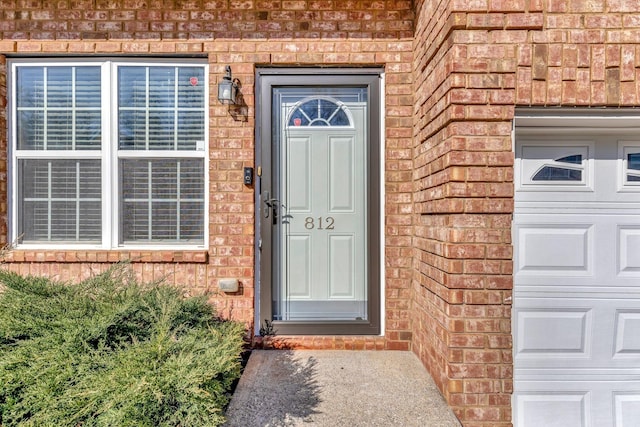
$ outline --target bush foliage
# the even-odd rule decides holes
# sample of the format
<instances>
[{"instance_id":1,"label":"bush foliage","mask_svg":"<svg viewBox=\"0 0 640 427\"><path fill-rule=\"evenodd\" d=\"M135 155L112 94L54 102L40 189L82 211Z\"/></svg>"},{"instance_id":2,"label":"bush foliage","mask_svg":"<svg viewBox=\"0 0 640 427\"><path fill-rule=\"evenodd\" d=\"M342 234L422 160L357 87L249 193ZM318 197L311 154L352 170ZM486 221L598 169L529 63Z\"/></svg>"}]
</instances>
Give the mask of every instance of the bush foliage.
<instances>
[{"instance_id":1,"label":"bush foliage","mask_svg":"<svg viewBox=\"0 0 640 427\"><path fill-rule=\"evenodd\" d=\"M105 273L75 285L57 283L44 278L24 277L0 270L0 426L16 426L213 426L222 424L231 386L240 375L243 327L236 323L220 321L205 298L184 298L179 289L161 284L139 284L132 280L125 267L119 266Z\"/></svg>"}]
</instances>

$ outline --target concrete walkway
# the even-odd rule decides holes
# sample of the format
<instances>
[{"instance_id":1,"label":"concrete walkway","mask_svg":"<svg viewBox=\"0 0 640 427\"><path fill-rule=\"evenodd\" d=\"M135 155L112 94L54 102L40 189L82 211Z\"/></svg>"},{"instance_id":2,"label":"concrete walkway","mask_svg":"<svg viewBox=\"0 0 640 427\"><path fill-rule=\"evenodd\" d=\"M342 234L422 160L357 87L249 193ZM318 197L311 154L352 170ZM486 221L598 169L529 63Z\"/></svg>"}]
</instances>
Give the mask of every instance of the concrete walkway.
<instances>
[{"instance_id":1,"label":"concrete walkway","mask_svg":"<svg viewBox=\"0 0 640 427\"><path fill-rule=\"evenodd\" d=\"M429 375L413 353L396 351L277 350L256 350L252 353L227 411L228 422L224 426L233 427L326 426L333 427L383 426L406 427L460 427L459 423L444 401Z\"/></svg>"}]
</instances>

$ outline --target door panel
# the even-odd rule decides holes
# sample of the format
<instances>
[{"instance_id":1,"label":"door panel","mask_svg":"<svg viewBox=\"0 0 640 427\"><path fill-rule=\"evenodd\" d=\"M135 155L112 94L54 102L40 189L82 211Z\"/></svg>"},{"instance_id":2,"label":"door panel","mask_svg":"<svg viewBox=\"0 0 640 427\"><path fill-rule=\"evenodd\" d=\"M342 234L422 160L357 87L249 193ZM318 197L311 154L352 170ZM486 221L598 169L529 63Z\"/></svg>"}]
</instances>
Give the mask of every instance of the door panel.
<instances>
[{"instance_id":1,"label":"door panel","mask_svg":"<svg viewBox=\"0 0 640 427\"><path fill-rule=\"evenodd\" d=\"M367 102L344 102L326 96L314 97L315 89L309 89L300 101L282 104L280 141L282 164L287 166L280 171L280 189L284 215L278 227L280 239L285 244L280 255L280 267L283 273L279 285L281 298L276 303L275 318L279 320L363 320L367 318L366 290L367 286L366 271L367 222L365 181L366 173L364 166L366 130L363 125ZM289 118L306 105L317 103L318 111L306 110L305 115L311 119L323 116L323 112L341 109L348 113L350 123L333 126L322 121L322 126L310 126L289 125ZM299 271L302 254L294 253L302 248L296 243L303 239L307 244L304 248L309 292L302 294L294 291L302 285L296 282L303 279Z\"/></svg>"},{"instance_id":2,"label":"door panel","mask_svg":"<svg viewBox=\"0 0 640 427\"><path fill-rule=\"evenodd\" d=\"M290 296L297 299L309 299L312 297L311 293L312 271L311 236L305 235L288 235L288 253L289 265L296 267L288 270L289 282L289 287L287 291Z\"/></svg>"},{"instance_id":3,"label":"door panel","mask_svg":"<svg viewBox=\"0 0 640 427\"><path fill-rule=\"evenodd\" d=\"M329 272L329 299L357 299L356 282L355 274L357 269L355 261L357 255L355 252L355 236L351 235L331 235L329 238L329 260L328 264Z\"/></svg>"},{"instance_id":4,"label":"door panel","mask_svg":"<svg viewBox=\"0 0 640 427\"><path fill-rule=\"evenodd\" d=\"M330 136L329 140L330 158L328 179L329 181L329 203L328 207L329 213L348 212L354 212L355 208L355 186L361 193L363 185L361 181L356 181L356 177L361 180L364 175L362 169L362 164L355 161L356 154L355 152L358 148L358 154L362 155L362 147L356 147L356 138L349 135L344 137L336 136Z\"/></svg>"},{"instance_id":5,"label":"door panel","mask_svg":"<svg viewBox=\"0 0 640 427\"><path fill-rule=\"evenodd\" d=\"M304 136L291 136L288 141L289 160L286 164L289 178L288 185L287 203L289 211L304 212L311 212L311 198L312 194L311 181L309 173L313 168L311 148L312 141L310 136Z\"/></svg>"},{"instance_id":6,"label":"door panel","mask_svg":"<svg viewBox=\"0 0 640 427\"><path fill-rule=\"evenodd\" d=\"M260 303L258 321L272 320L279 334L379 334L380 311L379 168L380 131L374 124L379 122L380 70L276 70L264 69L257 72L258 116L257 137L262 173L257 191L260 208L260 221L257 227L262 239L258 249Z\"/></svg>"}]
</instances>

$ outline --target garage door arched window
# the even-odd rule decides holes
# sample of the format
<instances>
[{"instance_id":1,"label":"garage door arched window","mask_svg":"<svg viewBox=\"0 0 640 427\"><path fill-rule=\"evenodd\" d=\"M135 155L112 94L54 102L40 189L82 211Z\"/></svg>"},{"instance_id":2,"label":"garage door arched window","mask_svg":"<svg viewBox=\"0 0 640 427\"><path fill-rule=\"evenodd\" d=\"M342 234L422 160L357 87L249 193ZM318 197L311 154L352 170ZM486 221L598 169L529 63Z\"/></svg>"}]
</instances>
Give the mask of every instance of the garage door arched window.
<instances>
[{"instance_id":1,"label":"garage door arched window","mask_svg":"<svg viewBox=\"0 0 640 427\"><path fill-rule=\"evenodd\" d=\"M554 160L553 164L543 166L533 177L531 181L576 181L580 182L582 179L582 155L578 154L566 156Z\"/></svg>"},{"instance_id":2,"label":"garage door arched window","mask_svg":"<svg viewBox=\"0 0 640 427\"><path fill-rule=\"evenodd\" d=\"M516 152L516 161L519 165L519 173L515 180L517 189L528 191L558 191L562 189L568 191L593 191L593 159L594 147L592 142L587 140L560 140L555 144L533 138L528 139L521 142Z\"/></svg>"}]
</instances>

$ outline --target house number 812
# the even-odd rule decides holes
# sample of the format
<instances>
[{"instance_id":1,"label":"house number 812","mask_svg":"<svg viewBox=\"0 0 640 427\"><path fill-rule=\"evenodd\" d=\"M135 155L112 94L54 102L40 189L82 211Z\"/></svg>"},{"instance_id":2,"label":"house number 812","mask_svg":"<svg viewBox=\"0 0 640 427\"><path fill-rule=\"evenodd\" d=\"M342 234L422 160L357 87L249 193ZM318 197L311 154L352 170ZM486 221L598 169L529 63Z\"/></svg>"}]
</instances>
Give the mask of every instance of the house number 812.
<instances>
[{"instance_id":1,"label":"house number 812","mask_svg":"<svg viewBox=\"0 0 640 427\"><path fill-rule=\"evenodd\" d=\"M305 228L309 230L315 229L322 230L322 229L333 230L335 221L333 217L317 217L317 227L316 224L315 218L311 217L305 217Z\"/></svg>"}]
</instances>

